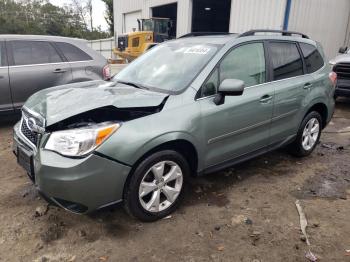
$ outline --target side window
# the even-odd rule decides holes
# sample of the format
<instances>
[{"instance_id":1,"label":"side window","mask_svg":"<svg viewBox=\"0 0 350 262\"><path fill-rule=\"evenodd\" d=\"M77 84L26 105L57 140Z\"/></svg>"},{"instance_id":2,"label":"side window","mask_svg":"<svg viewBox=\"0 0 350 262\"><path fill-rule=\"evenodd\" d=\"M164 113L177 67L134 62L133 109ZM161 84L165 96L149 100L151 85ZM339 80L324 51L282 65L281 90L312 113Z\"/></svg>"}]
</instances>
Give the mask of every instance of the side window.
<instances>
[{"instance_id":1,"label":"side window","mask_svg":"<svg viewBox=\"0 0 350 262\"><path fill-rule=\"evenodd\" d=\"M80 61L85 61L92 60L91 56L90 56L83 51L77 47L71 44L62 42L57 42L55 43L69 62Z\"/></svg>"},{"instance_id":2,"label":"side window","mask_svg":"<svg viewBox=\"0 0 350 262\"><path fill-rule=\"evenodd\" d=\"M295 77L296 76L303 75L303 66L302 59L299 52L296 44L287 42L270 42L270 52L273 68L273 72L274 80L281 80L287 78Z\"/></svg>"},{"instance_id":3,"label":"side window","mask_svg":"<svg viewBox=\"0 0 350 262\"><path fill-rule=\"evenodd\" d=\"M308 73L312 73L318 70L323 67L324 63L323 57L322 56L315 46L308 44L304 43L300 43L300 47L302 51L306 65L307 74Z\"/></svg>"},{"instance_id":4,"label":"side window","mask_svg":"<svg viewBox=\"0 0 350 262\"><path fill-rule=\"evenodd\" d=\"M264 49L263 43L251 43L240 46L232 50L222 61L220 65L220 82L226 79L238 79L244 81L246 87L261 84L266 82L266 71Z\"/></svg>"},{"instance_id":5,"label":"side window","mask_svg":"<svg viewBox=\"0 0 350 262\"><path fill-rule=\"evenodd\" d=\"M62 60L58 54L55 49L49 42L39 41L12 41L11 43L13 52L14 64L17 65L27 65L38 64L55 63L62 62Z\"/></svg>"},{"instance_id":6,"label":"side window","mask_svg":"<svg viewBox=\"0 0 350 262\"><path fill-rule=\"evenodd\" d=\"M0 66L5 66L7 65L7 61L6 57L5 48L4 42L0 42Z\"/></svg>"},{"instance_id":7,"label":"side window","mask_svg":"<svg viewBox=\"0 0 350 262\"><path fill-rule=\"evenodd\" d=\"M209 96L214 95L217 93L217 90L219 82L219 73L218 69L215 69L215 70L211 75L209 78L202 87L201 92L201 97L205 97Z\"/></svg>"}]
</instances>

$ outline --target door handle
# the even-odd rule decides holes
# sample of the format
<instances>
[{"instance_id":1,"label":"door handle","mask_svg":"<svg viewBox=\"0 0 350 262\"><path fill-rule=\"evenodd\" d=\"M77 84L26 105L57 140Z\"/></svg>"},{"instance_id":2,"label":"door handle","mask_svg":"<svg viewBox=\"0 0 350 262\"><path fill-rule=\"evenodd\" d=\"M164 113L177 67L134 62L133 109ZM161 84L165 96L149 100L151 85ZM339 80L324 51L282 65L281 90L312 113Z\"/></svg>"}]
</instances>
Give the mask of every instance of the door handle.
<instances>
[{"instance_id":1,"label":"door handle","mask_svg":"<svg viewBox=\"0 0 350 262\"><path fill-rule=\"evenodd\" d=\"M308 90L309 89L312 87L312 83L306 83L303 88Z\"/></svg>"},{"instance_id":2,"label":"door handle","mask_svg":"<svg viewBox=\"0 0 350 262\"><path fill-rule=\"evenodd\" d=\"M63 73L67 72L67 70L61 69L56 69L52 72L55 73Z\"/></svg>"},{"instance_id":3,"label":"door handle","mask_svg":"<svg viewBox=\"0 0 350 262\"><path fill-rule=\"evenodd\" d=\"M0 79L3 79L5 77L1 75L0 74Z\"/></svg>"},{"instance_id":4,"label":"door handle","mask_svg":"<svg viewBox=\"0 0 350 262\"><path fill-rule=\"evenodd\" d=\"M260 98L260 103L267 103L272 100L273 97L269 95L264 95L264 96Z\"/></svg>"}]
</instances>

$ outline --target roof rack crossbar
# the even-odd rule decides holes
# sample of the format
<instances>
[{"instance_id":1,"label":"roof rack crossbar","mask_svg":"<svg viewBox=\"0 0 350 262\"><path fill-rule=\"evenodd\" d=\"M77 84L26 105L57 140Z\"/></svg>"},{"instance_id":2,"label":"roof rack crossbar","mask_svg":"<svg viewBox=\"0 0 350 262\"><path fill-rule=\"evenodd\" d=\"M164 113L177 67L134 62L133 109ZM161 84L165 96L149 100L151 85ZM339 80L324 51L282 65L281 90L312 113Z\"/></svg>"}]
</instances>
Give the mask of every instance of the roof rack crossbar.
<instances>
[{"instance_id":1,"label":"roof rack crossbar","mask_svg":"<svg viewBox=\"0 0 350 262\"><path fill-rule=\"evenodd\" d=\"M280 33L283 35L281 36L286 36L299 35L303 38L309 39L309 37L305 34L298 32L291 31L279 30L270 30L261 29L257 30L251 30L246 32L239 35L239 37L253 36L257 33Z\"/></svg>"},{"instance_id":2,"label":"roof rack crossbar","mask_svg":"<svg viewBox=\"0 0 350 262\"><path fill-rule=\"evenodd\" d=\"M186 34L179 37L180 38L192 37L201 36L218 35L229 35L232 33L224 32L193 32Z\"/></svg>"}]
</instances>

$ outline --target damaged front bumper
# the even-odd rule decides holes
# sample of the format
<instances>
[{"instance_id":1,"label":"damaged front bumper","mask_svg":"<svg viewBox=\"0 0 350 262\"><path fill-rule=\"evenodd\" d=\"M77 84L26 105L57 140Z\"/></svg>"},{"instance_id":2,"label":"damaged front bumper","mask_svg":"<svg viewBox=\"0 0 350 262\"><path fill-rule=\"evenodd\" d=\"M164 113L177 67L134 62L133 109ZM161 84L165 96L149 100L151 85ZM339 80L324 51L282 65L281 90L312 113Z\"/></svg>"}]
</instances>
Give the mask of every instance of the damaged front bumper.
<instances>
[{"instance_id":1,"label":"damaged front bumper","mask_svg":"<svg viewBox=\"0 0 350 262\"><path fill-rule=\"evenodd\" d=\"M20 164L24 167L35 184L36 188L49 200L69 211L80 214L89 212L122 201L124 185L131 168L130 167L99 155L91 154L84 158L75 159L65 157L53 152L44 150L41 147L35 148L24 141L26 140L20 131L20 122L14 128L14 133L13 150ZM21 160L22 154L28 161Z\"/></svg>"}]
</instances>

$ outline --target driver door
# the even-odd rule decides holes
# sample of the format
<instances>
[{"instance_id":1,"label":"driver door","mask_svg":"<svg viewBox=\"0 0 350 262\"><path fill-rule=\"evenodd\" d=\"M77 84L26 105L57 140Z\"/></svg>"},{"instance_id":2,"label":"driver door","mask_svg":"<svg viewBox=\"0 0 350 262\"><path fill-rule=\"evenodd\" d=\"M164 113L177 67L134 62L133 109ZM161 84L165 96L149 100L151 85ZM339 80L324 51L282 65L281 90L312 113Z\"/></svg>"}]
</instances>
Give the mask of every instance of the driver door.
<instances>
[{"instance_id":1,"label":"driver door","mask_svg":"<svg viewBox=\"0 0 350 262\"><path fill-rule=\"evenodd\" d=\"M217 67L203 86L201 90L203 96L197 101L200 103L202 118L201 123L206 143L205 168L209 168L226 162L239 157L243 157L248 154L263 150L268 146L270 131L271 120L273 111L274 89L267 81L267 75L264 46L263 42L255 42L239 46L229 51ZM243 95L239 96L225 96L225 102L221 105L216 105L213 101L219 85L224 79L239 79L245 82L245 89Z\"/></svg>"}]
</instances>

